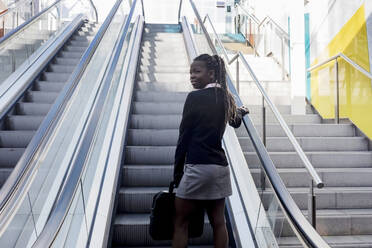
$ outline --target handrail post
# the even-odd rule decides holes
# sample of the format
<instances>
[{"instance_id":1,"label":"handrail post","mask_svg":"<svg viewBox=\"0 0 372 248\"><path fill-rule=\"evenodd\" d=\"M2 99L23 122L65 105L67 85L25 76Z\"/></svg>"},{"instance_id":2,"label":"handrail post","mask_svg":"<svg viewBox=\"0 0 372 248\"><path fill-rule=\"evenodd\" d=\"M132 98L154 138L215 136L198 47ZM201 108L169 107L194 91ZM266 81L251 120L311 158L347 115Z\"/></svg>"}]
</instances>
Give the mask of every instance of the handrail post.
<instances>
[{"instance_id":1,"label":"handrail post","mask_svg":"<svg viewBox=\"0 0 372 248\"><path fill-rule=\"evenodd\" d=\"M285 59L284 46L285 48L284 43L284 39L285 38L281 37L281 59L282 75L282 80L285 80L285 63L284 61Z\"/></svg>"},{"instance_id":2,"label":"handrail post","mask_svg":"<svg viewBox=\"0 0 372 248\"><path fill-rule=\"evenodd\" d=\"M237 57L236 62L236 77L237 91L239 95L240 93L240 87L239 72L239 57Z\"/></svg>"},{"instance_id":3,"label":"handrail post","mask_svg":"<svg viewBox=\"0 0 372 248\"><path fill-rule=\"evenodd\" d=\"M265 100L263 94L262 97L262 141L264 146L266 147L266 117ZM265 173L262 167L261 166L260 174L261 186L262 190L264 190L266 189L265 180Z\"/></svg>"},{"instance_id":4,"label":"handrail post","mask_svg":"<svg viewBox=\"0 0 372 248\"><path fill-rule=\"evenodd\" d=\"M338 61L336 57L335 68L335 87L336 91L335 108L335 123L338 124L339 124L339 75L338 70L339 72Z\"/></svg>"},{"instance_id":5,"label":"handrail post","mask_svg":"<svg viewBox=\"0 0 372 248\"><path fill-rule=\"evenodd\" d=\"M314 181L312 180L311 179L310 184L308 199L308 216L310 224L316 229L316 196L314 190Z\"/></svg>"},{"instance_id":6,"label":"handrail post","mask_svg":"<svg viewBox=\"0 0 372 248\"><path fill-rule=\"evenodd\" d=\"M181 12L182 4L182 0L180 0L179 8L178 13L178 22L182 21L181 20Z\"/></svg>"},{"instance_id":7,"label":"handrail post","mask_svg":"<svg viewBox=\"0 0 372 248\"><path fill-rule=\"evenodd\" d=\"M141 0L142 10L142 14L144 18L145 21L145 16L144 7L143 0Z\"/></svg>"}]
</instances>

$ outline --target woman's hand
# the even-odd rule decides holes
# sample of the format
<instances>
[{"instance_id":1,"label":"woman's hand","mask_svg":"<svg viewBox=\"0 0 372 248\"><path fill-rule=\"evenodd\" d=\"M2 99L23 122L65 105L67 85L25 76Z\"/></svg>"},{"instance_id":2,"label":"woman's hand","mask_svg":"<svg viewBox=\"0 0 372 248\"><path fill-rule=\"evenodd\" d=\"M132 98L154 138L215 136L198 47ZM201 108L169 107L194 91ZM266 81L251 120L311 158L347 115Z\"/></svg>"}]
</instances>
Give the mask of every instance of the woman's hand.
<instances>
[{"instance_id":1,"label":"woman's hand","mask_svg":"<svg viewBox=\"0 0 372 248\"><path fill-rule=\"evenodd\" d=\"M237 107L237 111L239 111L241 115L241 117L242 117L247 114L249 113L249 109L245 106L244 105L242 106L238 108Z\"/></svg>"}]
</instances>

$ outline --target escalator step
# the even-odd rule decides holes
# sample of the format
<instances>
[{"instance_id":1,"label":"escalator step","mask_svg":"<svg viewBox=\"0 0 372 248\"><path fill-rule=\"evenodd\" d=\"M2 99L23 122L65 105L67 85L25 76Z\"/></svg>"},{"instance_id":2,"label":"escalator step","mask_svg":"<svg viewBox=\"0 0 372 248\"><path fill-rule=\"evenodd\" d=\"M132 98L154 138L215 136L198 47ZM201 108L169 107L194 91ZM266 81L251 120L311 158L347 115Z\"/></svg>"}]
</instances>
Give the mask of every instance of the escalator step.
<instances>
[{"instance_id":1,"label":"escalator step","mask_svg":"<svg viewBox=\"0 0 372 248\"><path fill-rule=\"evenodd\" d=\"M26 131L22 130L24 131L0 131L0 147L13 148L26 148L29 143L34 135L36 131Z\"/></svg>"},{"instance_id":2,"label":"escalator step","mask_svg":"<svg viewBox=\"0 0 372 248\"><path fill-rule=\"evenodd\" d=\"M10 130L37 130L44 118L44 116L35 116L31 115L29 116L15 115L11 115L7 117L6 121L6 125L9 131Z\"/></svg>"},{"instance_id":3,"label":"escalator step","mask_svg":"<svg viewBox=\"0 0 372 248\"><path fill-rule=\"evenodd\" d=\"M61 82L66 82L70 76L70 73L66 73L48 72L44 72L42 77L44 81Z\"/></svg>"},{"instance_id":4,"label":"escalator step","mask_svg":"<svg viewBox=\"0 0 372 248\"><path fill-rule=\"evenodd\" d=\"M25 101L27 102L46 103L50 103L50 104L54 103L55 99L58 97L59 93L53 92L32 91L31 91L28 91L25 97Z\"/></svg>"},{"instance_id":5,"label":"escalator step","mask_svg":"<svg viewBox=\"0 0 372 248\"><path fill-rule=\"evenodd\" d=\"M150 237L149 232L149 214L117 214L114 223L114 229L113 240L115 240L116 245L124 244L128 246L135 246L166 245L170 245L171 241L155 241ZM207 218L205 218L205 222L203 235L199 238L194 239L190 239L189 243L192 245L205 245L213 243L213 238L211 226L209 224Z\"/></svg>"},{"instance_id":6,"label":"escalator step","mask_svg":"<svg viewBox=\"0 0 372 248\"><path fill-rule=\"evenodd\" d=\"M60 92L63 88L65 84L65 82L54 82L40 81L36 81L33 86L33 90L37 91L52 92Z\"/></svg>"},{"instance_id":7,"label":"escalator step","mask_svg":"<svg viewBox=\"0 0 372 248\"><path fill-rule=\"evenodd\" d=\"M16 114L19 115L46 115L50 109L50 108L52 105L53 104L43 103L23 102L18 102L16 106Z\"/></svg>"},{"instance_id":8,"label":"escalator step","mask_svg":"<svg viewBox=\"0 0 372 248\"><path fill-rule=\"evenodd\" d=\"M0 148L0 168L13 168L14 166L18 161L20 157L21 157L25 150L25 148Z\"/></svg>"},{"instance_id":9,"label":"escalator step","mask_svg":"<svg viewBox=\"0 0 372 248\"><path fill-rule=\"evenodd\" d=\"M1 188L7 179L10 175L13 169L14 168L0 168L0 189ZM0 167L2 166L1 161L0 162ZM10 167L14 167L15 164L14 164Z\"/></svg>"},{"instance_id":10,"label":"escalator step","mask_svg":"<svg viewBox=\"0 0 372 248\"><path fill-rule=\"evenodd\" d=\"M55 59L55 63L59 65L75 65L79 63L80 59L81 58L72 58L60 57L56 57Z\"/></svg>"}]
</instances>

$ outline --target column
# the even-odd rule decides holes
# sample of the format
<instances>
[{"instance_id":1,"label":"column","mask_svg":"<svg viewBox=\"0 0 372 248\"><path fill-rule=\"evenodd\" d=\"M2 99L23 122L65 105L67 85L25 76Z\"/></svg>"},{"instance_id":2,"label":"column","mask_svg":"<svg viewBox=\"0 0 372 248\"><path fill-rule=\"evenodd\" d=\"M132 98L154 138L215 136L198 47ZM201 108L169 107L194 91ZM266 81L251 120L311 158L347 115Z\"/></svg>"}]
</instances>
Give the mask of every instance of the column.
<instances>
[{"instance_id":1,"label":"column","mask_svg":"<svg viewBox=\"0 0 372 248\"><path fill-rule=\"evenodd\" d=\"M305 50L305 43L304 38L305 34L304 29L304 2L297 0L289 0L291 3L289 11L290 19L290 36L291 58L291 106L292 114L306 114L306 104L305 99L306 91Z\"/></svg>"}]
</instances>

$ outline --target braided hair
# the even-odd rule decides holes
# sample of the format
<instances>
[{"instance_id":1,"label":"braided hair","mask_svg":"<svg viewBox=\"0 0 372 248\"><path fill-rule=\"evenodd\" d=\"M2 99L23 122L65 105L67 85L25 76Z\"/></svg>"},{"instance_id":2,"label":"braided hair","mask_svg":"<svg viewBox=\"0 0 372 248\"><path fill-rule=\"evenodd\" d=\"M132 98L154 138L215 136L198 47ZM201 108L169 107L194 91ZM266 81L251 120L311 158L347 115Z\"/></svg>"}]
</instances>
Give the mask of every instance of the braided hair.
<instances>
[{"instance_id":1,"label":"braided hair","mask_svg":"<svg viewBox=\"0 0 372 248\"><path fill-rule=\"evenodd\" d=\"M223 60L220 56L216 55L211 56L208 54L201 54L194 59L194 61L201 61L205 62L207 69L207 70L211 70L214 71L214 78L216 83L220 84L220 85L224 92L225 114L225 122L227 122L232 119L235 119L236 115L237 109L234 98L228 89L226 79L226 71L225 64Z\"/></svg>"}]
</instances>

